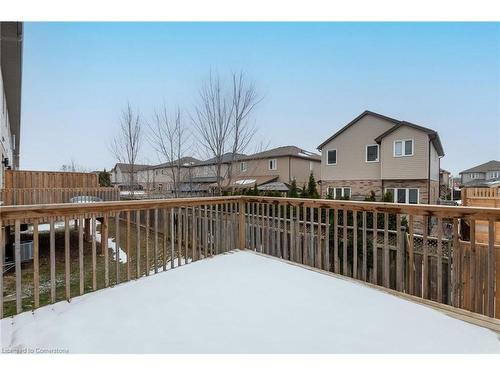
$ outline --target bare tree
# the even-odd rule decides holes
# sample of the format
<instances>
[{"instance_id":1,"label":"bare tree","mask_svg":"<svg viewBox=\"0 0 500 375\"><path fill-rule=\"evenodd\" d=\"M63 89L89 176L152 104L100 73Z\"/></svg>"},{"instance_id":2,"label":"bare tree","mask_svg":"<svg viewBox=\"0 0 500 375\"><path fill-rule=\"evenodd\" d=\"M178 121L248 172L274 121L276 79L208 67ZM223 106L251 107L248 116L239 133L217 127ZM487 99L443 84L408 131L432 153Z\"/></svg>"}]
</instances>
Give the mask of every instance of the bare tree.
<instances>
[{"instance_id":1,"label":"bare tree","mask_svg":"<svg viewBox=\"0 0 500 375\"><path fill-rule=\"evenodd\" d=\"M128 102L126 109L122 111L119 130L111 145L111 151L119 162L128 164L129 166L128 180L132 195L136 184L137 162L139 152L141 148L142 140L142 125L140 117L138 113L135 113L130 104Z\"/></svg>"},{"instance_id":2,"label":"bare tree","mask_svg":"<svg viewBox=\"0 0 500 375\"><path fill-rule=\"evenodd\" d=\"M232 175L232 163L237 153L244 153L255 133L255 127L250 124L249 117L261 99L257 96L254 84L246 81L244 73L232 73L231 90L225 91L219 75L210 74L209 78L203 85L200 91L200 100L195 109L192 119L198 134L200 143L215 161L217 184L216 193L221 195L223 187L223 180L226 176L228 184ZM227 152L231 154L229 160L224 161L223 157ZM228 168L223 172L223 163L228 163Z\"/></svg>"},{"instance_id":3,"label":"bare tree","mask_svg":"<svg viewBox=\"0 0 500 375\"><path fill-rule=\"evenodd\" d=\"M180 184L182 177L181 172L183 167L183 163L182 159L185 155L187 140L187 131L182 120L181 110L178 107L174 116L169 117L165 104L161 110L155 112L153 124L150 125L150 142L153 147L166 163L166 168L172 181L172 191L175 197L179 197Z\"/></svg>"},{"instance_id":4,"label":"bare tree","mask_svg":"<svg viewBox=\"0 0 500 375\"><path fill-rule=\"evenodd\" d=\"M61 171L66 172L88 172L88 169L76 163L74 159L72 158L70 162L67 164L63 164L60 168Z\"/></svg>"}]
</instances>

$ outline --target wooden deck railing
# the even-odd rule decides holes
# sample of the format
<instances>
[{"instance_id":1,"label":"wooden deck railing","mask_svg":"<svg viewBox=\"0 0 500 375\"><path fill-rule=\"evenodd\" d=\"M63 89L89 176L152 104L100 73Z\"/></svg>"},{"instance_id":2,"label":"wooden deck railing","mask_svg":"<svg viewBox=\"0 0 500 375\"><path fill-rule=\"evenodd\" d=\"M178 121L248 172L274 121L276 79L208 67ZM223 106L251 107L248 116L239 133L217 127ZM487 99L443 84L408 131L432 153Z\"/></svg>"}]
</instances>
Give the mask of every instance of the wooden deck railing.
<instances>
[{"instance_id":1,"label":"wooden deck railing","mask_svg":"<svg viewBox=\"0 0 500 375\"><path fill-rule=\"evenodd\" d=\"M0 205L21 205L44 204L68 203L77 202L83 203L95 201L95 198L105 201L111 201L120 200L120 190L116 187L83 187L79 188L10 188L0 189Z\"/></svg>"},{"instance_id":2,"label":"wooden deck railing","mask_svg":"<svg viewBox=\"0 0 500 375\"><path fill-rule=\"evenodd\" d=\"M33 241L34 257L32 262L22 265L19 258L14 256L14 268L2 278L1 316L10 315L119 283L237 248L245 248L290 261L356 279L398 292L492 317L500 318L500 247L494 244L494 224L500 221L500 209L344 201L253 197L225 197L107 202L88 204L68 204L2 207L0 213L2 263L6 251L18 255L22 241ZM489 234L487 243L477 242L473 231L476 220L488 222ZM471 225L470 240L460 239L461 225L465 220ZM28 232L21 232L21 224L29 224ZM12 239L13 249L5 245L7 237Z\"/></svg>"}]
</instances>

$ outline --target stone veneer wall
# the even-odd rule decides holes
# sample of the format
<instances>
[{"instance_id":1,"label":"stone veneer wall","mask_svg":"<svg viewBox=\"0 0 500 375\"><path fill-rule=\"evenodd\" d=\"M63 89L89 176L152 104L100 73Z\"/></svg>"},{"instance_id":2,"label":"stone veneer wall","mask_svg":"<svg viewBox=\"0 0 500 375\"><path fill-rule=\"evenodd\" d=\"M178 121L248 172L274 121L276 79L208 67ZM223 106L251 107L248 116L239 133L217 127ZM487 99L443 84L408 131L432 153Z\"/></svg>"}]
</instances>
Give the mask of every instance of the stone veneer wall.
<instances>
[{"instance_id":1,"label":"stone veneer wall","mask_svg":"<svg viewBox=\"0 0 500 375\"><path fill-rule=\"evenodd\" d=\"M353 200L363 200L372 193L370 191L374 191L377 200L381 200L383 194L382 191L382 180L337 180L333 181L323 181L321 185L321 196L326 199L329 187L351 187L351 195Z\"/></svg>"}]
</instances>

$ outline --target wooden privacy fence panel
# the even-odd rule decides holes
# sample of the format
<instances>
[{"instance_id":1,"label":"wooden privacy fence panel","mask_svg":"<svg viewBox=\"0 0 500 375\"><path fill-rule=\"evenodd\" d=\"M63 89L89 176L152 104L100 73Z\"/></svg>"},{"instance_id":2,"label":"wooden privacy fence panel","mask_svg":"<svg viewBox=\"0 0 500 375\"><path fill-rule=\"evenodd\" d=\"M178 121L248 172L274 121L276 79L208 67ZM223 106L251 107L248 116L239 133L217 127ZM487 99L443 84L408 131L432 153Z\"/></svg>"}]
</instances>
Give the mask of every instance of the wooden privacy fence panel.
<instances>
[{"instance_id":1,"label":"wooden privacy fence panel","mask_svg":"<svg viewBox=\"0 0 500 375\"><path fill-rule=\"evenodd\" d=\"M43 204L66 203L89 203L97 200L108 201L115 201L120 200L120 190L116 187L96 187L90 188L80 187L78 188L40 188L0 189L0 201L2 205L24 205Z\"/></svg>"},{"instance_id":2,"label":"wooden privacy fence panel","mask_svg":"<svg viewBox=\"0 0 500 375\"><path fill-rule=\"evenodd\" d=\"M0 303L4 316L77 295L162 271L237 248L244 248L391 289L413 296L492 317L500 318L500 254L494 240L496 224L500 221L500 209L344 201L235 196L224 197L128 201L54 205L6 206L0 212L0 222L3 226L0 236L1 261L13 268L2 277L3 292ZM33 241L34 257L30 263L20 264L20 246L27 241ZM488 222L488 242L479 242L475 235L475 223L481 221ZM472 228L470 241L460 239L461 226L468 222ZM22 224L28 224L28 231L21 232Z\"/></svg>"},{"instance_id":3,"label":"wooden privacy fence panel","mask_svg":"<svg viewBox=\"0 0 500 375\"><path fill-rule=\"evenodd\" d=\"M89 188L93 187L95 188L99 186L97 173L70 172L50 171L37 171L15 170L6 170L4 176L4 188L20 188L24 189L41 188L77 188L84 187Z\"/></svg>"},{"instance_id":4,"label":"wooden privacy fence panel","mask_svg":"<svg viewBox=\"0 0 500 375\"><path fill-rule=\"evenodd\" d=\"M190 199L92 203L1 207L0 216L0 264L3 270L3 262L12 263L12 268L1 276L0 317L8 316L74 297L99 289L110 287L133 279L137 279L237 248L239 240L239 211L242 207L236 198L206 198L202 200ZM32 242L34 251L33 259L21 264L20 247L25 242ZM21 224L29 224L24 231Z\"/></svg>"}]
</instances>

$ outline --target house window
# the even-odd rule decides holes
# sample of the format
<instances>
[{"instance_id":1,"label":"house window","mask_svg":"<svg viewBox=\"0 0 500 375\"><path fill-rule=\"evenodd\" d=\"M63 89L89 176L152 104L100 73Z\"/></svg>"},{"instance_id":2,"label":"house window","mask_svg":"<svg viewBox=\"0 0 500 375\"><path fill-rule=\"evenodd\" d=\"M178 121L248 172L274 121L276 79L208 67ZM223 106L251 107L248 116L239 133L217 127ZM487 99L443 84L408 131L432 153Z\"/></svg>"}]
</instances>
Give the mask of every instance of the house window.
<instances>
[{"instance_id":1,"label":"house window","mask_svg":"<svg viewBox=\"0 0 500 375\"><path fill-rule=\"evenodd\" d=\"M349 187L329 187L328 190L328 197L332 199L340 199L344 198L350 199L351 195L351 188Z\"/></svg>"},{"instance_id":2,"label":"house window","mask_svg":"<svg viewBox=\"0 0 500 375\"><path fill-rule=\"evenodd\" d=\"M390 193L392 197L394 203L413 204L418 204L419 200L419 188L385 188L386 193Z\"/></svg>"},{"instance_id":3,"label":"house window","mask_svg":"<svg viewBox=\"0 0 500 375\"><path fill-rule=\"evenodd\" d=\"M373 145L367 145L366 148L366 162L378 162L379 160L379 145L377 144Z\"/></svg>"},{"instance_id":4,"label":"house window","mask_svg":"<svg viewBox=\"0 0 500 375\"><path fill-rule=\"evenodd\" d=\"M269 159L269 164L268 162L269 168L269 170L276 170L277 168L277 159Z\"/></svg>"},{"instance_id":5,"label":"house window","mask_svg":"<svg viewBox=\"0 0 500 375\"><path fill-rule=\"evenodd\" d=\"M247 162L241 162L240 165L240 171L242 172L246 172L247 170Z\"/></svg>"},{"instance_id":6,"label":"house window","mask_svg":"<svg viewBox=\"0 0 500 375\"><path fill-rule=\"evenodd\" d=\"M337 151L336 149L332 149L327 151L327 165L336 165L337 161Z\"/></svg>"},{"instance_id":7,"label":"house window","mask_svg":"<svg viewBox=\"0 0 500 375\"><path fill-rule=\"evenodd\" d=\"M406 140L398 140L394 141L394 156L397 157L409 156L413 156L414 143L414 139L408 139Z\"/></svg>"}]
</instances>

